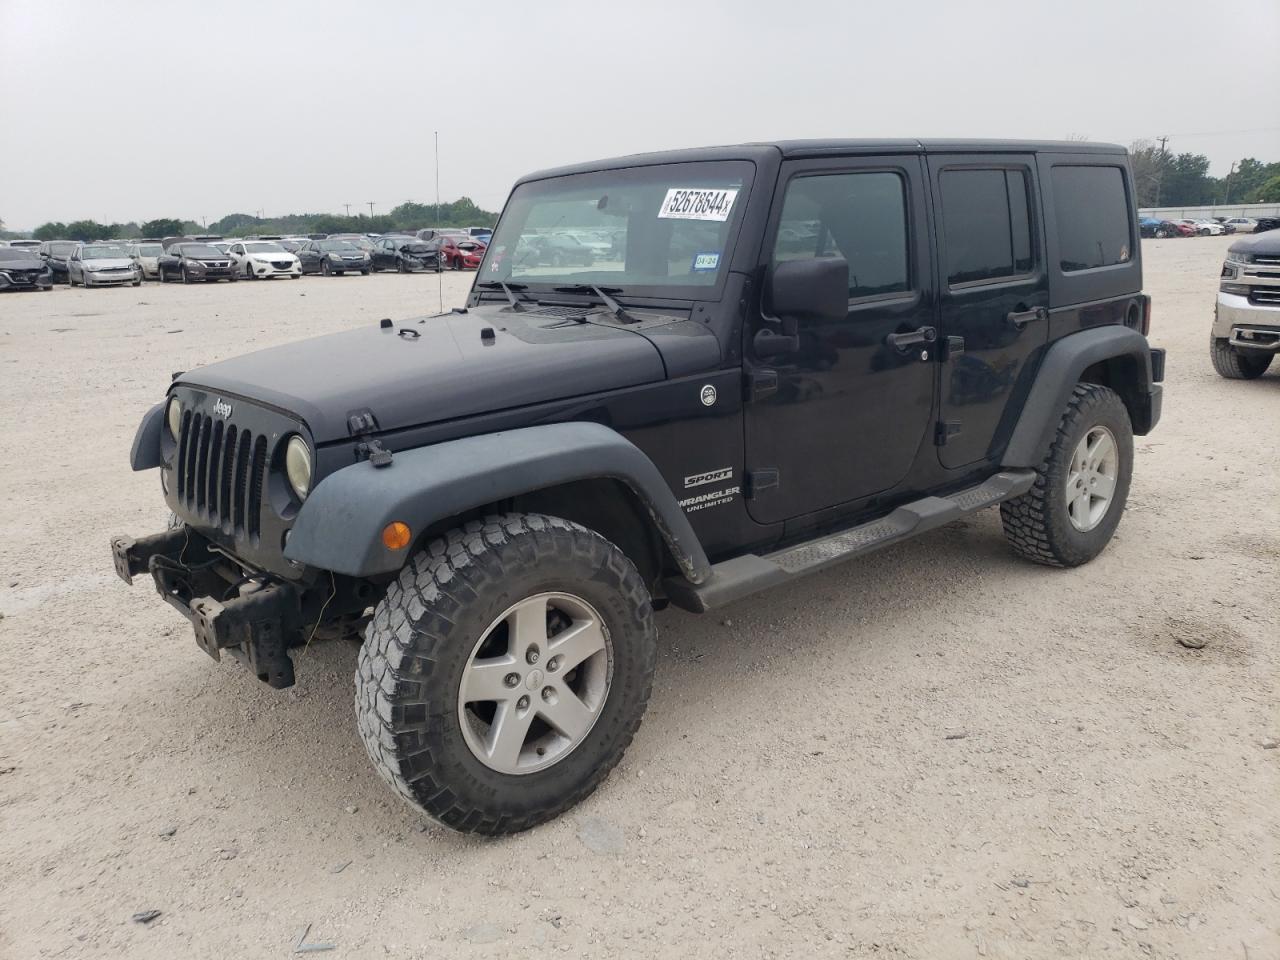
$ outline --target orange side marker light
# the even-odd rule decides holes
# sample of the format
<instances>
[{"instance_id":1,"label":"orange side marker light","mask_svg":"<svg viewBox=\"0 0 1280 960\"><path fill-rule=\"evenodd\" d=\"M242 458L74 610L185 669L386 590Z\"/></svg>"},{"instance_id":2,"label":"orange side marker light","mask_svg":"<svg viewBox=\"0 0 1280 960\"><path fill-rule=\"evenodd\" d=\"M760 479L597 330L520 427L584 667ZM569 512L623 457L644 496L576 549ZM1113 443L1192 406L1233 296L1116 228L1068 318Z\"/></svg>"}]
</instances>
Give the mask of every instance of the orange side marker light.
<instances>
[{"instance_id":1,"label":"orange side marker light","mask_svg":"<svg viewBox=\"0 0 1280 960\"><path fill-rule=\"evenodd\" d=\"M384 546L391 550L402 550L411 543L411 531L408 525L399 521L393 521L384 528L381 535Z\"/></svg>"}]
</instances>

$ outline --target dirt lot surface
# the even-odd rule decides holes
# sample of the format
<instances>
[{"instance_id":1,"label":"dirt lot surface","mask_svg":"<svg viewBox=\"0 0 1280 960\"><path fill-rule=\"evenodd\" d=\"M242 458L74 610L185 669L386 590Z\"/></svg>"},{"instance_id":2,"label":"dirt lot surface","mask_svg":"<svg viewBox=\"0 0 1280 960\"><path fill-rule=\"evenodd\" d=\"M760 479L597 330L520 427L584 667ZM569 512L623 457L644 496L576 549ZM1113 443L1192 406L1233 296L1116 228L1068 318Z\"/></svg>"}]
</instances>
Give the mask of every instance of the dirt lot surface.
<instances>
[{"instance_id":1,"label":"dirt lot surface","mask_svg":"<svg viewBox=\"0 0 1280 960\"><path fill-rule=\"evenodd\" d=\"M594 797L556 822L505 841L461 837L423 821L373 774L354 729L352 644L316 645L301 662L297 687L273 692L229 660L217 665L195 647L188 625L144 584L129 589L112 575L107 536L155 532L166 518L155 474L131 474L126 457L137 420L162 394L171 372L310 334L434 311L436 278L388 275L229 285L55 292L0 296L0 957L258 958L291 956L302 927L334 957L988 957L1280 957L1280 429L1280 369L1253 383L1216 377L1205 350L1224 238L1146 242L1147 289L1156 299L1153 340L1169 350L1164 422L1139 442L1129 511L1111 548L1086 568L1058 572L1022 563L1004 545L995 511L705 618L662 612L659 670L647 719L625 759ZM444 305L460 304L471 277L444 275ZM147 926L130 918L146 909L162 913Z\"/></svg>"}]
</instances>

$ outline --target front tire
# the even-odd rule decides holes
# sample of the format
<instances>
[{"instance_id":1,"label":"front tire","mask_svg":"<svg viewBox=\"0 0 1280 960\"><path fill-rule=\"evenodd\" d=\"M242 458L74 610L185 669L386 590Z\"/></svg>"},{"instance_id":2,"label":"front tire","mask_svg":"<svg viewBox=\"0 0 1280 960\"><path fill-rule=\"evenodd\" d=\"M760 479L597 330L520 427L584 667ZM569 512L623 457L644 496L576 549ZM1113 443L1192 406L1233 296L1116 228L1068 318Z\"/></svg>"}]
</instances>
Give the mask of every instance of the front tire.
<instances>
[{"instance_id":1,"label":"front tire","mask_svg":"<svg viewBox=\"0 0 1280 960\"><path fill-rule=\"evenodd\" d=\"M436 539L414 555L378 605L359 656L355 703L359 732L376 770L410 803L443 824L461 831L495 835L514 833L554 818L590 794L619 760L639 725L650 694L656 658L656 636L649 593L634 565L616 546L590 530L562 519L535 514L503 514L471 522Z\"/></svg>"},{"instance_id":2,"label":"front tire","mask_svg":"<svg viewBox=\"0 0 1280 960\"><path fill-rule=\"evenodd\" d=\"M1040 466L1032 490L1000 505L1004 534L1017 553L1033 562L1060 567L1076 567L1096 557L1111 540L1123 514L1132 476L1133 438L1129 414L1121 398L1109 388L1084 382L1075 386L1047 456Z\"/></svg>"},{"instance_id":3,"label":"front tire","mask_svg":"<svg viewBox=\"0 0 1280 960\"><path fill-rule=\"evenodd\" d=\"M1255 379L1263 374L1271 364L1274 354L1261 352L1243 351L1230 345L1229 339L1211 337L1210 352L1215 371L1221 376L1228 379Z\"/></svg>"}]
</instances>

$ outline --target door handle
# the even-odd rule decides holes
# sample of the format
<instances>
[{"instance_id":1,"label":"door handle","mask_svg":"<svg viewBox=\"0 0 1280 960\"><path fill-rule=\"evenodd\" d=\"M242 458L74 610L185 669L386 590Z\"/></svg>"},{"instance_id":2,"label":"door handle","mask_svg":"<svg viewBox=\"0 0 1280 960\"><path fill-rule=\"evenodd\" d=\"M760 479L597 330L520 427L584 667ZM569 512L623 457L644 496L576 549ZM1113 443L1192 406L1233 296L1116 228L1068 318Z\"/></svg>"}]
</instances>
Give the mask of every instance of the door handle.
<instances>
[{"instance_id":1,"label":"door handle","mask_svg":"<svg viewBox=\"0 0 1280 960\"><path fill-rule=\"evenodd\" d=\"M1011 324L1017 329L1022 330L1030 321L1045 319L1049 316L1046 308L1042 307L1037 307L1033 309L1022 311L1016 311L1008 313L1006 319Z\"/></svg>"},{"instance_id":2,"label":"door handle","mask_svg":"<svg viewBox=\"0 0 1280 960\"><path fill-rule=\"evenodd\" d=\"M931 326L923 326L915 330L903 333L891 333L886 336L885 342L899 351L906 352L912 346L924 343L933 343L936 339L936 329Z\"/></svg>"}]
</instances>

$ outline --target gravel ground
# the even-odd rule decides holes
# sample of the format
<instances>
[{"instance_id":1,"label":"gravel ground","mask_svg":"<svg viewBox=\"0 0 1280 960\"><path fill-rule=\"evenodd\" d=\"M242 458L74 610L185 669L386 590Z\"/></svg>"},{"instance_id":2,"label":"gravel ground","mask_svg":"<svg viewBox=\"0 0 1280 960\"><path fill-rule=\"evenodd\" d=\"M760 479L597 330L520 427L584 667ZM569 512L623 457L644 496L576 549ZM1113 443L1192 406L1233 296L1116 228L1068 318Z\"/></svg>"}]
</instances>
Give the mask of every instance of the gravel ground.
<instances>
[{"instance_id":1,"label":"gravel ground","mask_svg":"<svg viewBox=\"0 0 1280 960\"><path fill-rule=\"evenodd\" d=\"M1146 242L1147 288L1155 298L1153 341L1169 349L1164 422L1139 442L1129 512L1107 553L1081 570L1055 571L1020 563L1003 544L995 511L701 619L672 610L659 615L660 664L647 719L625 759L595 796L556 822L504 841L460 837L425 822L375 778L355 733L352 712L353 645L316 645L303 658L296 688L272 692L229 660L218 666L196 648L187 624L143 585L127 588L111 572L108 535L157 531L166 517L154 475L130 473L127 452L139 415L160 396L172 372L269 344L434 309L436 277L391 275L212 286L75 291L0 296L0 790L0 957L288 957L304 926L337 957L712 956L739 957L1280 957L1280 695L1280 492L1277 487L1280 369L1255 382L1227 382L1214 375L1205 349L1224 238ZM460 304L471 277L445 274L443 304ZM130 917L147 909L162 913L145 926Z\"/></svg>"}]
</instances>

